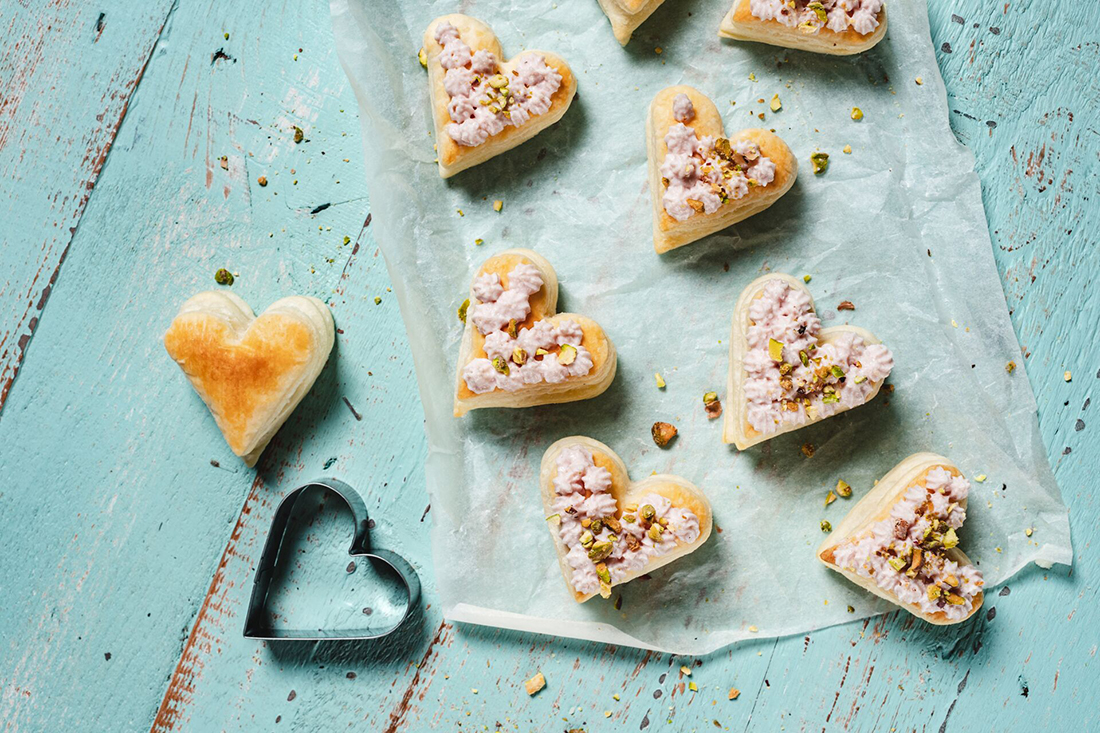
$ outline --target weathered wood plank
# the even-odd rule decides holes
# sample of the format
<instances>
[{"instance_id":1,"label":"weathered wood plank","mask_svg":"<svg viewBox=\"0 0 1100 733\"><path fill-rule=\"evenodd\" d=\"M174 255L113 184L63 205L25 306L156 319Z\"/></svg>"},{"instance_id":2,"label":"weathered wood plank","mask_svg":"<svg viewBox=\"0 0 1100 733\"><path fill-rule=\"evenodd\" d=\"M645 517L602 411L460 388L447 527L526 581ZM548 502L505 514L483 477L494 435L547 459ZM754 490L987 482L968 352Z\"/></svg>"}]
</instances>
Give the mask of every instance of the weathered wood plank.
<instances>
[{"instance_id":1,"label":"weathered wood plank","mask_svg":"<svg viewBox=\"0 0 1100 733\"><path fill-rule=\"evenodd\" d=\"M139 12L100 11L87 4L53 3L44 8L18 3L4 3L0 10L0 29L7 43L0 59L0 181L8 182L0 223L0 259L5 263L0 299L0 411L4 405L68 251L74 233L127 110L128 104L170 16L170 0L143 3Z\"/></svg>"}]
</instances>

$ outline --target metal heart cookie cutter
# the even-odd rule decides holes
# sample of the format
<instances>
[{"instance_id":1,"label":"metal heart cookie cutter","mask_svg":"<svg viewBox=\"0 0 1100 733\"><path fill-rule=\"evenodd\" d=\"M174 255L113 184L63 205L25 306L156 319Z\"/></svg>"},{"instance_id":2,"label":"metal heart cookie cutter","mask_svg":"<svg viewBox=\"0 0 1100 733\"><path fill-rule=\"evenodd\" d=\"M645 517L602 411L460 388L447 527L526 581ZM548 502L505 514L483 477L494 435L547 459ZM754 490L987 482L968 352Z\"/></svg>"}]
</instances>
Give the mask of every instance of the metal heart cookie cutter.
<instances>
[{"instance_id":1,"label":"metal heart cookie cutter","mask_svg":"<svg viewBox=\"0 0 1100 733\"><path fill-rule=\"evenodd\" d=\"M309 482L291 491L282 501L277 509L256 570L251 597L247 611L244 632L246 638L266 640L364 640L384 637L398 630L418 606L421 588L419 579L413 568L405 559L391 551L370 546L368 516L365 502L356 490L344 482L330 477ZM349 556L366 559L391 571L401 580L407 600L404 611L397 622L380 629L376 627L344 630L308 629L292 629L271 626L265 610L285 534L296 503L307 489L320 488L337 495L350 509L355 525L354 534L349 551Z\"/></svg>"}]
</instances>

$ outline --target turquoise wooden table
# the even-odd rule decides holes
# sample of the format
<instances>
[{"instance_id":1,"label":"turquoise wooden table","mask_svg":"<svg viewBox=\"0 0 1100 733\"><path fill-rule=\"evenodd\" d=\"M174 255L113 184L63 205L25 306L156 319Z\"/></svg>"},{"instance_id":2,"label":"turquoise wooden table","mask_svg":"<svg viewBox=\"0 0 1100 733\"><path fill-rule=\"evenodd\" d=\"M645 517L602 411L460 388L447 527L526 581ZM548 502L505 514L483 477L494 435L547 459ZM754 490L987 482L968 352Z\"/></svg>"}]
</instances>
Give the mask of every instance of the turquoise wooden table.
<instances>
[{"instance_id":1,"label":"turquoise wooden table","mask_svg":"<svg viewBox=\"0 0 1100 733\"><path fill-rule=\"evenodd\" d=\"M901 613L797 637L740 644L704 658L691 658L444 623L436 606L428 531L433 517L424 487L422 415L405 334L372 233L354 99L336 59L327 6L319 0L217 2L49 3L0 3L0 260L0 537L0 725L6 731L431 730L990 730L1097 730L1099 509L1093 500L1100 454L1093 397L1100 382L1099 211L1100 8L1093 3L932 1L931 26L957 135L975 154L997 261L1027 373L1037 395L1043 440L1070 512L1075 568L1030 569L989 595L979 618L956 628L932 629ZM273 647L241 636L252 572L278 498L304 479L337 474L363 490L380 538L414 562L424 582L424 613L409 636L373 643ZM209 287L221 266L237 274L233 290L259 308L288 292L317 295L331 304L339 328L337 356L253 472L232 456L161 346L159 337L184 297ZM548 688L529 698L521 683L541 669ZM305 533L304 546L321 545L321 532Z\"/></svg>"}]
</instances>

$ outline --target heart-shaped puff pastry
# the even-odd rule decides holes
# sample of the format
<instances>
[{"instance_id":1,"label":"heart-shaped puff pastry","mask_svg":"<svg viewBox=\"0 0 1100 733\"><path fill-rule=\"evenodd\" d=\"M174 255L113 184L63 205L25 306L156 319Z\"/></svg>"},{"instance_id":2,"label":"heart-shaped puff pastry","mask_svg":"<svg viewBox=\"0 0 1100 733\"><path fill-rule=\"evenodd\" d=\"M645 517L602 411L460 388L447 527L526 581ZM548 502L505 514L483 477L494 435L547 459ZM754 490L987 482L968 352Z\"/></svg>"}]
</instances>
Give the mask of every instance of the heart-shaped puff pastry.
<instances>
[{"instance_id":1,"label":"heart-shaped puff pastry","mask_svg":"<svg viewBox=\"0 0 1100 733\"><path fill-rule=\"evenodd\" d=\"M432 20L424 34L423 45L429 77L429 93L435 128L438 163L441 177L447 178L465 169L483 162L528 140L559 120L569 107L576 91L576 79L567 63L554 53L528 50L504 62L500 43L490 27L481 21L461 14L450 14Z\"/></svg>"},{"instance_id":2,"label":"heart-shaped puff pastry","mask_svg":"<svg viewBox=\"0 0 1100 733\"><path fill-rule=\"evenodd\" d=\"M817 556L829 568L843 574L846 578L932 624L943 625L962 622L974 614L983 604L983 575L959 548L957 532L965 520L969 483L954 464L944 457L929 452L909 456L878 481L874 489L858 502L818 549Z\"/></svg>"},{"instance_id":3,"label":"heart-shaped puff pastry","mask_svg":"<svg viewBox=\"0 0 1100 733\"><path fill-rule=\"evenodd\" d=\"M874 398L893 367L893 355L867 330L846 324L822 329L810 294L803 282L785 274L774 273L760 277L744 289L737 302L733 316L730 343L730 367L727 386L728 401L724 425L724 441L743 449L863 404Z\"/></svg>"},{"instance_id":4,"label":"heart-shaped puff pastry","mask_svg":"<svg viewBox=\"0 0 1100 733\"><path fill-rule=\"evenodd\" d=\"M886 8L881 0L829 0L814 2L810 0L735 0L719 28L719 36L739 40L754 41L782 47L834 55L850 55L862 52L876 45L885 36L887 28Z\"/></svg>"},{"instance_id":5,"label":"heart-shaped puff pastry","mask_svg":"<svg viewBox=\"0 0 1100 733\"><path fill-rule=\"evenodd\" d=\"M510 249L489 258L476 273L471 289L457 371L454 414L458 418L470 410L487 407L522 407L569 402L594 397L604 392L614 379L618 357L613 343L595 321L577 314L557 313L558 283L554 269L547 260L529 249Z\"/></svg>"},{"instance_id":6,"label":"heart-shaped puff pastry","mask_svg":"<svg viewBox=\"0 0 1100 733\"><path fill-rule=\"evenodd\" d=\"M184 303L163 338L167 353L177 362L211 412L232 451L253 467L266 445L316 381L334 344L334 323L328 307L315 297L293 296L274 301L258 318L241 298L230 293L208 291L197 294Z\"/></svg>"},{"instance_id":7,"label":"heart-shaped puff pastry","mask_svg":"<svg viewBox=\"0 0 1100 733\"><path fill-rule=\"evenodd\" d=\"M646 122L649 181L654 213L654 249L659 253L696 241L768 208L791 188L797 175L797 161L787 145L775 134L763 129L746 129L727 139L720 114L712 100L690 86L673 86L660 91L651 103Z\"/></svg>"},{"instance_id":8,"label":"heart-shaped puff pastry","mask_svg":"<svg viewBox=\"0 0 1100 733\"><path fill-rule=\"evenodd\" d=\"M624 46L630 41L633 31L639 27L665 0L599 0L599 4L610 20L615 38Z\"/></svg>"},{"instance_id":9,"label":"heart-shaped puff pastry","mask_svg":"<svg viewBox=\"0 0 1100 733\"><path fill-rule=\"evenodd\" d=\"M607 445L586 437L574 436L557 441L545 452L540 469L540 492L564 579L575 600L581 604L596 594L609 598L611 588L668 564L700 547L711 536L712 512L708 499L696 486L677 476L661 474L631 483L625 464Z\"/></svg>"}]
</instances>

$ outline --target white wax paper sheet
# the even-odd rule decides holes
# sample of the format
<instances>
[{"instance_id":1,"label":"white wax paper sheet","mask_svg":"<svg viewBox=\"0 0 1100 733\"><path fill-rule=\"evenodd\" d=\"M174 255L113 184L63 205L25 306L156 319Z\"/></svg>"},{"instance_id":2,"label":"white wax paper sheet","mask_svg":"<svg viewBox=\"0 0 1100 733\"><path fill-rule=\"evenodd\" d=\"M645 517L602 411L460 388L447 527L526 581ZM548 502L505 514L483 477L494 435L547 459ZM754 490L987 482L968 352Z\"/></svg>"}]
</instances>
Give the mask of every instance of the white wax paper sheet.
<instances>
[{"instance_id":1,"label":"white wax paper sheet","mask_svg":"<svg viewBox=\"0 0 1100 733\"><path fill-rule=\"evenodd\" d=\"M1039 436L1034 396L1027 381L992 254L973 159L949 129L945 91L934 57L924 1L891 1L889 34L878 47L857 57L835 58L716 37L729 0L667 1L623 49L595 0L468 0L463 3L332 0L333 21L340 56L359 100L375 236L388 264L412 348L426 419L435 578L449 619L684 653L702 654L744 638L792 634L877 614L893 608L823 567L815 558L823 518L835 522L889 469L912 452L930 450L951 457L974 482L962 545L993 587L1031 563L1071 563L1069 522ZM883 392L872 403L741 453L721 441L721 420L707 420L701 396L716 389L724 401L731 311L742 288L769 270L812 276L810 286L825 326L848 322L874 331L894 352L893 393ZM521 410L481 410L453 419L452 392L462 326L455 314L483 260L509 247L531 247L552 261L561 282L561 309L586 314L601 323L619 350L619 372L608 392L590 401ZM553 441L575 433L604 441L621 455L635 479L656 472L679 474L703 488L713 504L716 532L697 552L613 592L622 598L621 611L598 597L580 606L566 593L536 483L541 455ZM746 127L773 128L793 148L802 168L794 188L769 210L711 237L659 257L653 252L644 131L647 106L657 91L672 84L691 84L716 101L730 133ZM530 48L558 52L580 80L577 97L561 121L525 144L444 182L436 171L426 72L416 60L424 30L435 16L461 11L490 23L508 55ZM649 427L658 419L678 425L680 436L667 450L654 446ZM840 478L854 486L854 496L825 507L823 499ZM819 149L830 154L829 171L815 177L808 156ZM852 300L855 311L836 311L842 300ZM849 117L857 105L866 115L860 123ZM817 448L812 458L799 449L807 442ZM769 109L777 93L783 110ZM655 371L668 383L657 389Z\"/></svg>"}]
</instances>

